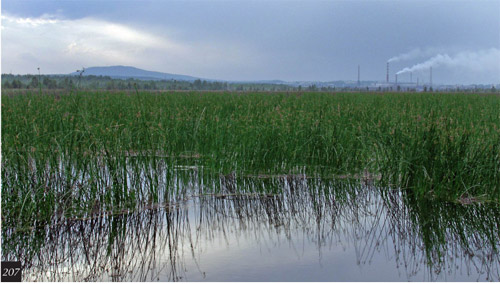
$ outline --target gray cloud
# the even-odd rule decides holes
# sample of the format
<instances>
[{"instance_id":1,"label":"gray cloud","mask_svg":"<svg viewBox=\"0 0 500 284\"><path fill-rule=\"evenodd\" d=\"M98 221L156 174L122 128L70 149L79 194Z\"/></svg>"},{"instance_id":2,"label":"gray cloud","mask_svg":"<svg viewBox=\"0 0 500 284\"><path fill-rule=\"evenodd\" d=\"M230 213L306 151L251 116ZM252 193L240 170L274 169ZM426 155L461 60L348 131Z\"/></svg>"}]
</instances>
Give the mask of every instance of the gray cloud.
<instances>
[{"instance_id":1,"label":"gray cloud","mask_svg":"<svg viewBox=\"0 0 500 284\"><path fill-rule=\"evenodd\" d=\"M236 46L235 43L214 41L192 41L188 43L172 39L164 35L158 35L147 31L121 24L93 18L69 19L62 19L52 16L46 15L36 18L28 18L16 17L3 13L2 18L2 37L8 40L3 41L2 53L11 55L2 57L2 63L21 73L33 73L39 65L45 73L69 73L82 66L96 66L121 64L161 70L165 68L172 69L177 72L190 72L182 66L213 66L217 64L224 64L228 66L246 64L248 60L253 60L251 51L246 50L244 46Z\"/></svg>"},{"instance_id":2,"label":"gray cloud","mask_svg":"<svg viewBox=\"0 0 500 284\"><path fill-rule=\"evenodd\" d=\"M49 15L59 22L28 29L15 21L5 26L2 18L2 68L20 73L32 72L39 64L46 72L61 73L85 66L113 64L132 64L140 68L212 78L244 80L262 79L317 80L356 79L357 65L361 65L362 79L381 80L385 79L385 63L391 59L391 73L419 63L438 54L453 56L461 52L486 50L500 47L500 1L193 1L48 1L2 0L2 13L13 19L47 20ZM478 69L468 72L456 72L442 67L448 70L436 70L435 82L451 83L470 82L490 83L499 81L500 74L494 72L487 74ZM21 53L32 53L37 61L32 62L21 57ZM108 26L101 31L96 23ZM112 26L120 28L112 33ZM137 39L127 42L126 37ZM108 38L106 31L113 34Z\"/></svg>"}]
</instances>

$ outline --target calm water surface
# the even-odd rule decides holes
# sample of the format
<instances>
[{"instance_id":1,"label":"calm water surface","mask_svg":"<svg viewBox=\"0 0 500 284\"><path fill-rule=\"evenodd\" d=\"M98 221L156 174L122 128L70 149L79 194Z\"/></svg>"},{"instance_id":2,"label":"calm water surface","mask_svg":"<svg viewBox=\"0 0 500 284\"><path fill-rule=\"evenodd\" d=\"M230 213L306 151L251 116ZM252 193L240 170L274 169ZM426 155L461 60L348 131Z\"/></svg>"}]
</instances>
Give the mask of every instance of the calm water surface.
<instances>
[{"instance_id":1,"label":"calm water surface","mask_svg":"<svg viewBox=\"0 0 500 284\"><path fill-rule=\"evenodd\" d=\"M500 281L500 263L498 254L500 209L494 205L466 205L420 201L398 190L381 189L368 184L354 186L341 181L316 179L303 176L252 177L240 178L225 176L209 181L198 178L195 171L178 178L174 185L181 194L172 202L118 215L102 214L83 219L56 219L51 224L23 233L3 229L2 259L20 259L24 266L23 280L30 281L369 281ZM216 185L219 189L217 193L209 192L209 188Z\"/></svg>"}]
</instances>

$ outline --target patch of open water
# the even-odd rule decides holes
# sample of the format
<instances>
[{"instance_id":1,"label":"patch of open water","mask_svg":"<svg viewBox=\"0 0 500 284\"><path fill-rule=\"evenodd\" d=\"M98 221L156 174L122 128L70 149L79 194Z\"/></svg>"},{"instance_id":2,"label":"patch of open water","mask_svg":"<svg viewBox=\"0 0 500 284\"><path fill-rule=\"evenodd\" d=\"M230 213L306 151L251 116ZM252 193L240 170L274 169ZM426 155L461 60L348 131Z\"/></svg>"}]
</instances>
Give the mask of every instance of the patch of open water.
<instances>
[{"instance_id":1,"label":"patch of open water","mask_svg":"<svg viewBox=\"0 0 500 284\"><path fill-rule=\"evenodd\" d=\"M185 184L185 198L174 203L118 215L106 215L80 220L64 220L22 235L3 233L3 239L8 238L17 243L15 249L3 247L2 258L22 260L24 267L23 281L409 281L500 281L500 263L498 254L500 209L496 206L481 204L432 203L413 199L410 195L399 190L380 189L371 185L355 186L332 180L309 179L304 176L282 177L271 186L277 187L264 193L243 190L250 182L264 183L259 178L250 178L239 184L229 184L228 177L221 177L222 190L214 195L200 189L212 183L195 178Z\"/></svg>"}]
</instances>

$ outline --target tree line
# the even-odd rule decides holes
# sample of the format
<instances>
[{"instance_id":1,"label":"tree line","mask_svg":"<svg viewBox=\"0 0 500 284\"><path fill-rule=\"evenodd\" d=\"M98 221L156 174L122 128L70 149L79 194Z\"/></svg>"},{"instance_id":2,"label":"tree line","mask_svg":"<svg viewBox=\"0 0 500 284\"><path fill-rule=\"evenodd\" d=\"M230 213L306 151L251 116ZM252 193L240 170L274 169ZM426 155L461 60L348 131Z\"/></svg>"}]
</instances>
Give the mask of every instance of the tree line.
<instances>
[{"instance_id":1,"label":"tree line","mask_svg":"<svg viewBox=\"0 0 500 284\"><path fill-rule=\"evenodd\" d=\"M193 81L162 80L119 79L106 76L87 75L83 76L73 75L22 75L2 74L1 86L3 90L7 89L60 90L130 90L134 91L145 90L180 90L193 91L197 90L218 91L292 91L319 92L334 92L338 91L347 92L417 92L416 88L403 88L399 86L381 87L339 86L318 86L314 84L308 86L280 84L249 82L232 82L210 81L198 79ZM453 87L435 90L431 87L424 86L420 91L427 92L441 91L450 92L490 92L497 93L498 89L493 86L478 86L466 88Z\"/></svg>"},{"instance_id":2,"label":"tree line","mask_svg":"<svg viewBox=\"0 0 500 284\"><path fill-rule=\"evenodd\" d=\"M219 90L224 91L287 91L296 90L297 87L282 84L248 83L236 83L230 82L210 81L198 79L193 81L165 80L118 79L107 76L100 76L88 75L84 76L64 75L22 75L2 74L2 89L37 89L41 88L50 90L55 89L70 89L93 90L211 90L215 91Z\"/></svg>"}]
</instances>

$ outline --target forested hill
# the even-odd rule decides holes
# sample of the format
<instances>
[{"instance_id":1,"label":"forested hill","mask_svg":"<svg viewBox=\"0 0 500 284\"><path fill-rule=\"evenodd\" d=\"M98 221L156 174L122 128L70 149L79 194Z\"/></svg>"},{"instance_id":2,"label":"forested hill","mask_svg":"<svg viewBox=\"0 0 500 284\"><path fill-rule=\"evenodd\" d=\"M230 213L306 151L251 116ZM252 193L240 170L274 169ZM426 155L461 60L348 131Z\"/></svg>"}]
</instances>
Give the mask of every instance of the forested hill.
<instances>
[{"instance_id":1,"label":"forested hill","mask_svg":"<svg viewBox=\"0 0 500 284\"><path fill-rule=\"evenodd\" d=\"M82 74L84 76L88 75L101 76L108 76L112 78L119 79L126 79L133 78L131 79L150 80L167 80L190 81L194 81L199 78L194 77L185 75L174 74L159 72L145 70L130 66L123 66L113 66L93 67L85 68ZM79 72L74 72L69 75L79 75Z\"/></svg>"}]
</instances>

